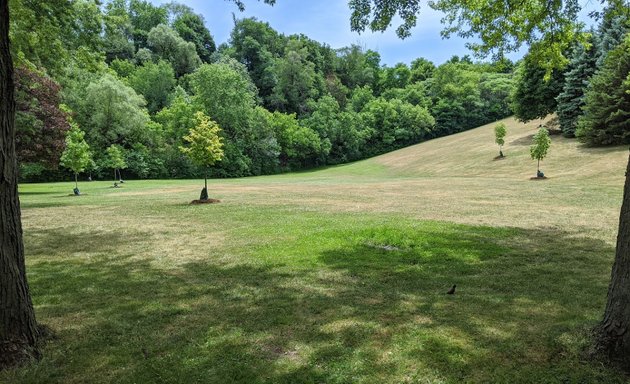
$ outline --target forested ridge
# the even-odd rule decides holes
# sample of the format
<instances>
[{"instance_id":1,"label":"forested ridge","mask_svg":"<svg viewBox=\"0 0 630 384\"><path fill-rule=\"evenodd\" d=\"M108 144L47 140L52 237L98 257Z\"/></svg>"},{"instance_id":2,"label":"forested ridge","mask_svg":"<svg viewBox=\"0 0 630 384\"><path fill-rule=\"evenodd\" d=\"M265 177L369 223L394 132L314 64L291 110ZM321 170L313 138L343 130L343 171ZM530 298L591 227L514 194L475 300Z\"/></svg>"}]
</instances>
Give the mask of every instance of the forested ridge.
<instances>
[{"instance_id":1,"label":"forested ridge","mask_svg":"<svg viewBox=\"0 0 630 384\"><path fill-rule=\"evenodd\" d=\"M583 32L587 45L577 42L566 55L570 60L563 69L550 73L529 56L515 64L502 57L491 62L475 62L468 56L454 57L439 66L423 58L390 67L381 63L379 53L356 45L336 49L303 35L283 35L256 18L235 19L229 42L217 46L203 17L188 6L176 3L158 6L142 0L116 0L105 2L86 0L37 2L26 0L13 0L11 4L11 40L16 72L17 120L17 147L22 181L70 178L71 172L59 166L71 123L82 130L91 156L85 171L93 178L109 176L114 168L124 168L125 178L177 178L198 177L203 172L179 150L199 111L220 126L225 155L210 171L213 177L233 177L267 174L354 161L434 138L473 128L514 114L525 122L557 111L562 132L596 145L628 143L629 88L626 68L618 68L618 63L628 63L627 12L616 9L604 10L597 29ZM620 107L616 125L597 126L603 106L611 103L597 98L613 82L619 83L618 92L611 96Z\"/></svg>"}]
</instances>

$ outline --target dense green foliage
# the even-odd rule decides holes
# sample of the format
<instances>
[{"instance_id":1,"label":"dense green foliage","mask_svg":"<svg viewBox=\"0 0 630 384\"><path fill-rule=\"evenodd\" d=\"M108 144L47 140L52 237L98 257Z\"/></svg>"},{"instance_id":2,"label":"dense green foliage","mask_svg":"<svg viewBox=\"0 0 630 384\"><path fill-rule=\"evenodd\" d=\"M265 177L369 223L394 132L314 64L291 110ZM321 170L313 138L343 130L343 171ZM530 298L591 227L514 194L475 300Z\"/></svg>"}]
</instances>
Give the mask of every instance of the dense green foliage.
<instances>
[{"instance_id":1,"label":"dense green foliage","mask_svg":"<svg viewBox=\"0 0 630 384\"><path fill-rule=\"evenodd\" d=\"M577 45L571 57L571 60L566 73L562 92L556 97L557 105L557 114L559 119L560 127L565 137L575 137L575 130L578 118L582 115L582 108L584 105L584 95L590 80L596 69L597 53L596 45L591 42L589 46Z\"/></svg>"},{"instance_id":2,"label":"dense green foliage","mask_svg":"<svg viewBox=\"0 0 630 384\"><path fill-rule=\"evenodd\" d=\"M13 0L13 10L17 16L13 26L14 53L20 74L40 74L35 80L42 84L50 84L50 107L35 110L24 87L20 125L26 153L35 152L29 145L51 152L50 169L57 165L67 124L64 114L53 109L62 101L69 106L94 155L93 175L102 178L111 166L106 149L114 145L120 150L132 177L192 177L199 174L198 166L178 150L184 136L195 123L195 113L202 112L222 127L221 136L224 143L224 160L210 171L213 176L229 177L265 174L357 160L429 139L467 129L511 115L510 96L513 85L511 65L479 63L457 58L438 66L423 58L389 67L381 64L379 54L356 45L335 49L302 35L286 36L254 18L236 20L228 43L217 47L202 17L187 6L175 3L159 6L144 0L114 0L99 6L88 0L41 4L20 0ZM23 178L54 177L44 166L28 166L28 159L23 159ZM57 140L57 145L26 138L25 133L38 139ZM45 40L48 44L34 48L31 43ZM42 127L57 134L43 136ZM28 25L22 20L39 20Z\"/></svg>"},{"instance_id":3,"label":"dense green foliage","mask_svg":"<svg viewBox=\"0 0 630 384\"><path fill-rule=\"evenodd\" d=\"M517 86L514 91L513 100L513 107L515 116L520 120L524 122L530 121L536 119L543 118L556 110L557 102L556 98L562 90L563 84L563 75L562 71L555 69L548 77L545 69L540 65L536 61L532 56L528 55L521 63L517 71Z\"/></svg>"},{"instance_id":4,"label":"dense green foliage","mask_svg":"<svg viewBox=\"0 0 630 384\"><path fill-rule=\"evenodd\" d=\"M628 22L613 6L606 10L592 46L574 45L572 60L565 69L552 71L540 61L540 51L533 50L522 62L514 64L498 55L495 62L474 62L467 56L455 57L438 66L423 58L390 66L382 65L379 53L353 45L336 49L302 35L284 35L254 18L236 20L229 41L217 47L202 17L187 6L175 3L159 6L144 0L114 0L101 5L87 0L38 3L21 0L12 0L12 11L16 13L12 26L13 49L18 71L18 107L18 136L21 154L38 156L39 164L23 155L21 177L29 179L59 177L52 171L58 163L68 125L64 114L57 109L61 101L69 106L94 155L93 176L102 178L108 169L106 149L114 144L120 147L131 177L195 177L200 169L178 150L183 137L194 124L196 112L203 112L222 127L225 157L211 172L211 176L228 177L266 174L357 160L495 121L515 113L524 122L558 111L563 126L573 127L587 100L584 96L595 59L614 49ZM452 23L458 19L446 0L435 4L444 9ZM483 10L472 5L462 10L473 15ZM571 11L566 5L551 12Z\"/></svg>"},{"instance_id":5,"label":"dense green foliage","mask_svg":"<svg viewBox=\"0 0 630 384\"><path fill-rule=\"evenodd\" d=\"M608 53L602 67L593 77L586 95L586 100L584 108L584 113L579 120L576 135L581 141L594 145L625 144L630 143L630 34L628 34L623 43Z\"/></svg>"},{"instance_id":6,"label":"dense green foliage","mask_svg":"<svg viewBox=\"0 0 630 384\"><path fill-rule=\"evenodd\" d=\"M491 53L500 58L505 52L518 51L524 43L530 45L537 62L549 73L555 68L561 67L567 62L563 52L581 37L578 33L581 23L576 23L577 15L581 8L579 0L552 1L540 0L516 3L511 1L476 1L454 0L437 0L428 2L428 6L445 14L442 20L447 26L441 33L447 37L454 34L467 38L478 37L477 42L468 43L468 47L476 54L484 57ZM399 16L402 22L395 32L402 38L410 36L411 30L416 24L421 2L420 0L350 0L349 5L352 11L351 26L353 30L362 31L368 28L374 31L383 31L390 27L395 17ZM610 0L615 6L623 0Z\"/></svg>"}]
</instances>

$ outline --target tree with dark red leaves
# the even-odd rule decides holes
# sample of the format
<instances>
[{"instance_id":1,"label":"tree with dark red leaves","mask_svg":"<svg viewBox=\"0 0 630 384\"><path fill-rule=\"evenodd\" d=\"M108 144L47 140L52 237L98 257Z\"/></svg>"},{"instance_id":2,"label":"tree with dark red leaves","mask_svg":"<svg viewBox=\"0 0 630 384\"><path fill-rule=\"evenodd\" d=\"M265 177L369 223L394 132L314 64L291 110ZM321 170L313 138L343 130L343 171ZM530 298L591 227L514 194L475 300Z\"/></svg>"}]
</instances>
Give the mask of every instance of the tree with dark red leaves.
<instances>
[{"instance_id":1,"label":"tree with dark red leaves","mask_svg":"<svg viewBox=\"0 0 630 384\"><path fill-rule=\"evenodd\" d=\"M52 79L33 70L23 67L19 67L15 69L16 105L16 148L18 163L37 163L48 169L57 169L61 155L65 146L65 135L70 128L65 111L60 110L60 85Z\"/></svg>"}]
</instances>

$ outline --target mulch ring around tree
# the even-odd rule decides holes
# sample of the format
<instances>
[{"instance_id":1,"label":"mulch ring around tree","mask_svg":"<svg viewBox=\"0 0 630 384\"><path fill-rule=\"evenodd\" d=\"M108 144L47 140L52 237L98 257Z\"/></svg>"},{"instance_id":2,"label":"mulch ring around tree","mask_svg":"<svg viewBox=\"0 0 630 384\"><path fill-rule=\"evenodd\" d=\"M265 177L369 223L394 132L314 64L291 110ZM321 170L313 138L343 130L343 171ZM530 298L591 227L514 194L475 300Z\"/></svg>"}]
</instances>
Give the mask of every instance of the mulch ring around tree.
<instances>
[{"instance_id":1,"label":"mulch ring around tree","mask_svg":"<svg viewBox=\"0 0 630 384\"><path fill-rule=\"evenodd\" d=\"M189 203L193 205L202 204L207 204L220 203L221 201L217 199L208 198L207 200L194 200Z\"/></svg>"},{"instance_id":2,"label":"mulch ring around tree","mask_svg":"<svg viewBox=\"0 0 630 384\"><path fill-rule=\"evenodd\" d=\"M531 177L530 180L545 180L548 178L545 176L541 177Z\"/></svg>"}]
</instances>

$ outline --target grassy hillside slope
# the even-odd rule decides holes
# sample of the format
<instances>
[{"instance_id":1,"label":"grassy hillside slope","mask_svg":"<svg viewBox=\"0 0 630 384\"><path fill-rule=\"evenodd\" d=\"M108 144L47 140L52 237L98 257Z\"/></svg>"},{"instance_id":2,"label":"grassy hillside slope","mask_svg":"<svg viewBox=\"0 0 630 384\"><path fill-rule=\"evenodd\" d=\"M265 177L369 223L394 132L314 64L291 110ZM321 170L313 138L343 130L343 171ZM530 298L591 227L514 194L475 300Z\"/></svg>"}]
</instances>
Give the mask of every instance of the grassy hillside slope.
<instances>
[{"instance_id":1,"label":"grassy hillside slope","mask_svg":"<svg viewBox=\"0 0 630 384\"><path fill-rule=\"evenodd\" d=\"M107 182L79 183L84 196L71 197L72 183L20 185L28 273L38 320L52 329L57 336L46 344L42 362L0 374L0 382L17 383L194 383L420 383L509 382L513 383L626 382L626 376L582 357L589 330L600 318L605 303L628 148L589 149L556 135L542 168L549 178L543 181L530 180L537 168L527 149L539 122L523 125L507 119L506 160L493 160L498 152L493 136L493 124L348 165L293 174L230 180L211 180L209 196L223 200L220 204L193 206L187 202L198 197L203 181L129 181L116 190ZM455 295L444 294L453 283L459 286Z\"/></svg>"}]
</instances>

